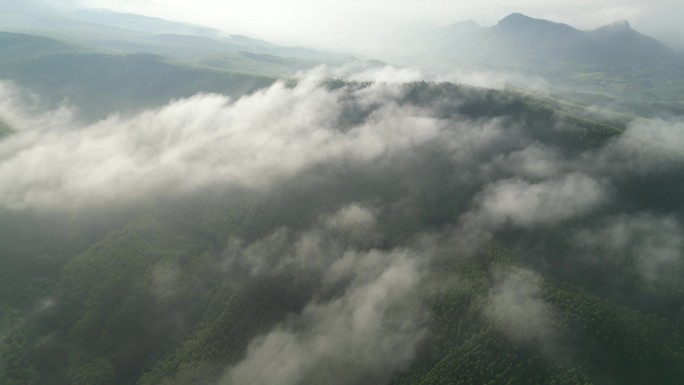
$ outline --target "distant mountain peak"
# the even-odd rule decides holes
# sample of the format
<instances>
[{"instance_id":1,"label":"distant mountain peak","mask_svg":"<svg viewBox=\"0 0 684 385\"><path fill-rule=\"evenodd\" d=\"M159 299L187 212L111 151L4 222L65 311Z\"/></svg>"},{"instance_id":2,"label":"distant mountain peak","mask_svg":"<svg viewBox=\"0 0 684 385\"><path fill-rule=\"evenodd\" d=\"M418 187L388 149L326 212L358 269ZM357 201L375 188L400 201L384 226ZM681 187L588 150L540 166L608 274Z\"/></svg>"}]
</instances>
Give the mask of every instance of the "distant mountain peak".
<instances>
[{"instance_id":1,"label":"distant mountain peak","mask_svg":"<svg viewBox=\"0 0 684 385\"><path fill-rule=\"evenodd\" d=\"M476 31L483 28L473 20L469 20L465 21L455 22L447 27L453 32L457 32L464 33Z\"/></svg>"},{"instance_id":2,"label":"distant mountain peak","mask_svg":"<svg viewBox=\"0 0 684 385\"><path fill-rule=\"evenodd\" d=\"M499 21L495 27L499 29L508 31L528 34L531 33L537 34L542 33L549 33L556 36L570 34L578 33L578 30L566 24L558 23L544 19L533 18L520 13L512 13Z\"/></svg>"},{"instance_id":3,"label":"distant mountain peak","mask_svg":"<svg viewBox=\"0 0 684 385\"><path fill-rule=\"evenodd\" d=\"M476 29L468 27L477 25L471 22L454 23L444 30L444 37L441 50L449 52L451 57L462 57L467 61L485 65L506 66L511 62L514 66L536 68L551 64L560 68L579 64L584 65L592 65L602 68L606 66L632 68L636 67L651 68L676 60L676 54L666 46L656 40L633 29L627 20L621 20L593 30L581 30L566 24L532 17L519 13L512 13L502 19L495 25Z\"/></svg>"},{"instance_id":4,"label":"distant mountain peak","mask_svg":"<svg viewBox=\"0 0 684 385\"><path fill-rule=\"evenodd\" d=\"M513 13L505 17L498 22L498 25L511 25L516 24L527 23L532 22L538 20L525 15L521 13Z\"/></svg>"},{"instance_id":5,"label":"distant mountain peak","mask_svg":"<svg viewBox=\"0 0 684 385\"><path fill-rule=\"evenodd\" d=\"M516 13L512 13L502 19L501 22L508 20L532 20L533 18L518 12L514 12Z\"/></svg>"},{"instance_id":6,"label":"distant mountain peak","mask_svg":"<svg viewBox=\"0 0 684 385\"><path fill-rule=\"evenodd\" d=\"M630 23L626 20L621 20L617 21L599 28L599 30L610 30L619 31L628 30L632 30Z\"/></svg>"}]
</instances>

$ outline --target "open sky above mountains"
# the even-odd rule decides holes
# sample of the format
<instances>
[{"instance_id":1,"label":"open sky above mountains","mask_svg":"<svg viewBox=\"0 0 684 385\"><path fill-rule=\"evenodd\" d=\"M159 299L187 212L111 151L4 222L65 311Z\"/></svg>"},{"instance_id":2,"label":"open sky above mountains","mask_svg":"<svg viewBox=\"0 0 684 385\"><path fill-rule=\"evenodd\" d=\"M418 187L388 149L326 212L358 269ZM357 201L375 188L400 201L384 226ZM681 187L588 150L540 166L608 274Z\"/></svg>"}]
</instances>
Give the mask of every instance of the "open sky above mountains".
<instances>
[{"instance_id":1,"label":"open sky above mountains","mask_svg":"<svg viewBox=\"0 0 684 385\"><path fill-rule=\"evenodd\" d=\"M210 26L231 33L241 33L279 43L297 44L349 51L371 51L382 48L383 44L413 30L471 19L482 25L492 25L510 13L519 12L535 17L569 24L581 29L592 29L619 20L628 19L634 28L647 34L675 44L679 41L684 41L684 32L680 27L680 16L684 14L684 2L673 0L644 1L640 0L607 0L599 2L584 0L564 0L551 2L535 0L505 1L492 0L466 1L428 0L424 1L400 0L345 1L323 0L290 0L234 1L198 0L191 2L180 0L72 0L89 6L106 8Z\"/></svg>"}]
</instances>

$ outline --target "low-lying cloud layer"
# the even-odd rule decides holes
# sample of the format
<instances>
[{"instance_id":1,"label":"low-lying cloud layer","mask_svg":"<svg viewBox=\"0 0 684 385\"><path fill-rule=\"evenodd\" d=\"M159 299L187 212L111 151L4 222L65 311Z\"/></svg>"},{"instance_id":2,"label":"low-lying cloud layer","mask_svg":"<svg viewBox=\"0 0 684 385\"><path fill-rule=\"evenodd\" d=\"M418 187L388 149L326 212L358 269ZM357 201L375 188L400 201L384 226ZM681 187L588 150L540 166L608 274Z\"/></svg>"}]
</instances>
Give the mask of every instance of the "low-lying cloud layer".
<instances>
[{"instance_id":1,"label":"low-lying cloud layer","mask_svg":"<svg viewBox=\"0 0 684 385\"><path fill-rule=\"evenodd\" d=\"M549 349L553 343L554 336L553 323L553 308L541 298L540 278L531 271L518 268L507 272L496 272L496 281L484 310L485 317L495 323L509 338L518 343L530 344L534 343L545 349Z\"/></svg>"},{"instance_id":2,"label":"low-lying cloud layer","mask_svg":"<svg viewBox=\"0 0 684 385\"><path fill-rule=\"evenodd\" d=\"M331 384L384 383L398 370L410 364L416 355L416 349L426 333L426 313L417 296L425 270L424 265L430 253L422 248L396 248L389 250L379 250L369 246L368 237L377 231L375 209L354 202L333 213L322 215L313 228L300 232L282 228L250 244L232 238L223 253L223 268L229 275L245 271L245 275L238 274L235 279L279 276L289 276L315 282L310 298L302 310L290 314L270 331L252 340L243 359L226 369L218 384L286 384L327 383Z\"/></svg>"},{"instance_id":3,"label":"low-lying cloud layer","mask_svg":"<svg viewBox=\"0 0 684 385\"><path fill-rule=\"evenodd\" d=\"M682 227L674 216L657 216L650 214L640 213L633 215L620 215L604 219L598 228L580 231L576 239L588 252L599 252L600 258L605 258L616 264L629 266L635 269L646 282L666 285L672 273L681 271L684 263L684 231Z\"/></svg>"},{"instance_id":4,"label":"low-lying cloud layer","mask_svg":"<svg viewBox=\"0 0 684 385\"><path fill-rule=\"evenodd\" d=\"M509 222L515 225L526 226L537 224L551 224L589 211L607 200L606 189L597 181L583 174L573 173L558 179L554 179L538 183L532 183L519 179L508 179L500 181L488 187L479 198L481 209L481 214L486 222L494 224L500 223L504 224Z\"/></svg>"},{"instance_id":5,"label":"low-lying cloud layer","mask_svg":"<svg viewBox=\"0 0 684 385\"><path fill-rule=\"evenodd\" d=\"M622 134L590 149L567 151L570 144L544 140L555 128L540 132L526 121L498 112L487 115L476 108L458 109L483 95L471 90L416 88L394 83L354 84L332 90L312 74L291 87L282 83L234 101L220 95L198 95L129 117L114 115L93 124L76 121L69 107L42 113L31 107L22 93L5 83L0 84L0 117L16 130L0 140L0 210L43 210L61 212L129 204L163 197L186 196L212 189L239 187L251 193L279 193L282 186L297 186L313 174L318 182L306 198L294 226L277 225L252 238L231 235L221 240L220 270L244 279L290 274L310 280L314 286L299 309L250 342L245 356L222 372L221 384L383 383L412 360L427 330L426 314L417 297L433 257L424 239L452 241L463 250L476 250L499 232L521 231L520 239L557 228L579 243L566 253L577 255L600 248L628 257L646 281L655 281L666 270L681 263L684 244L680 214L651 213L638 194L625 188L655 174L664 175L676 191L682 183L669 177L682 174L684 123L658 120L632 122ZM553 310L541 299L538 275L522 269L496 274L482 315L499 326L513 342L553 341ZM171 262L157 266L151 273L151 293L164 300L183 273ZM414 74L387 69L367 74L367 79L412 79ZM587 229L563 228L583 219L591 224ZM331 194L330 200L317 200L321 194ZM458 97L440 97L449 90ZM486 95L491 105L496 96Z\"/></svg>"},{"instance_id":6,"label":"low-lying cloud layer","mask_svg":"<svg viewBox=\"0 0 684 385\"><path fill-rule=\"evenodd\" d=\"M318 79L308 79L293 88L278 84L262 92L234 101L219 95L199 95L129 118L114 116L91 125L82 125L61 116L67 113L59 111L43 117L12 116L7 120L20 132L0 142L0 205L17 210L26 207L54 208L131 199L159 192L170 193L218 184L232 184L260 187L318 163L349 159L371 160L388 152L401 151L435 138L444 127L440 121L420 111L399 107L383 94L395 92L380 86L358 92L369 102L380 105L363 124L344 132L336 125L342 110L341 93L331 92L318 85Z\"/></svg>"},{"instance_id":7,"label":"low-lying cloud layer","mask_svg":"<svg viewBox=\"0 0 684 385\"><path fill-rule=\"evenodd\" d=\"M264 336L258 338L250 344L246 358L228 370L222 383L229 384L249 384L263 385L276 383L285 384L320 383L338 384L361 383L371 380L382 383L397 370L410 363L414 357L416 345L421 339L422 329L415 313L420 314L420 308L410 306L408 301L419 281L419 273L408 252L395 252L387 253L373 251L368 253L349 252L332 264L324 276L326 283L333 284L342 277L351 276L351 283L342 296L327 302L311 302L302 312Z\"/></svg>"},{"instance_id":8,"label":"low-lying cloud layer","mask_svg":"<svg viewBox=\"0 0 684 385\"><path fill-rule=\"evenodd\" d=\"M603 182L585 171L614 172L640 172L681 164L683 124L663 121L638 121L632 124L620 138L602 150L585 155L586 164L570 160L571 167L578 169L575 174L559 175L569 162L547 148L535 144L522 148L515 144L517 134L502 120L441 119L431 110L398 103L402 88L397 85L377 84L354 91L355 109L371 111L366 118L349 128L340 123L348 113L348 90L328 91L315 76L302 79L297 86L289 87L279 83L261 92L234 101L219 95L199 95L127 118L115 115L94 124L83 124L75 121L68 108L39 113L25 106L19 93L4 82L0 88L0 115L19 132L0 141L0 206L16 209L31 207L52 208L135 199L162 191L166 194L220 184L234 184L252 187L263 187L317 164L350 161L369 161L409 151L433 140L452 148L459 163L470 163L478 148L505 149L493 159L475 161L482 171L507 169L516 179L494 181L482 197L485 210L497 216L502 213L515 223L535 222L511 211L539 210L550 219L588 208L604 199ZM470 174L476 170L460 169Z\"/></svg>"}]
</instances>

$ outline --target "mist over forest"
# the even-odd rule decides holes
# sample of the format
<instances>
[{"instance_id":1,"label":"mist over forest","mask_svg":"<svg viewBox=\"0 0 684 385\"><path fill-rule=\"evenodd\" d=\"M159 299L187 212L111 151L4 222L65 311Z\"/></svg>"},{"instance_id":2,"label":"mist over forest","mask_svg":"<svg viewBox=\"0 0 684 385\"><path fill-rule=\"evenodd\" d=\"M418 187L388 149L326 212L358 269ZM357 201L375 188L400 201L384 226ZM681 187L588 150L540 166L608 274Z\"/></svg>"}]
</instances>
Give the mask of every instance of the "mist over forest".
<instances>
[{"instance_id":1,"label":"mist over forest","mask_svg":"<svg viewBox=\"0 0 684 385\"><path fill-rule=\"evenodd\" d=\"M490 28L461 24L421 36L435 45L408 47L434 51L406 62L273 44L243 36L224 36L210 28L70 5L24 0L0 6L7 14L0 27L0 384L72 385L525 384L680 384L684 379L684 93L680 53L620 22L596 33L515 13ZM537 36L540 30L561 34ZM462 46L470 38L477 46Z\"/></svg>"}]
</instances>

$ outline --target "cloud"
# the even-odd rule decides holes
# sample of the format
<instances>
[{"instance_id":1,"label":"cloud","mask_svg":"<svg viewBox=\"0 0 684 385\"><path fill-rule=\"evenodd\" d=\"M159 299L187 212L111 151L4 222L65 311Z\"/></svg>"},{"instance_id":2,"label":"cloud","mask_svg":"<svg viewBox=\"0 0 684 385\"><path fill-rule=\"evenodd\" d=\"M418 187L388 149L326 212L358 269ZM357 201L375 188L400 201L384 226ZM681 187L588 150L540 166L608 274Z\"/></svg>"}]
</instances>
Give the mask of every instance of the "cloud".
<instances>
[{"instance_id":1,"label":"cloud","mask_svg":"<svg viewBox=\"0 0 684 385\"><path fill-rule=\"evenodd\" d=\"M415 81L426 80L426 76L421 69L411 68L395 67L390 65L378 66L370 66L363 62L352 62L340 67L329 68L323 67L322 74L328 78L337 78L352 79L358 81L370 81L382 83L403 83Z\"/></svg>"},{"instance_id":2,"label":"cloud","mask_svg":"<svg viewBox=\"0 0 684 385\"><path fill-rule=\"evenodd\" d=\"M11 95L17 91L5 83L0 90L7 97L0 112L7 111L10 122L19 131L0 142L0 207L16 210L31 208L59 210L127 203L196 192L211 187L234 186L266 191L284 180L320 165L373 163L379 160L409 163L437 151L448 152L465 180L478 171L474 165L482 162L482 158L517 148L525 142L514 125L502 118L482 118L475 120L456 114L446 118L441 110L455 111L467 97L426 105L407 103L404 96L408 88L400 84L376 82L367 86L330 90L321 84L321 78L328 70L321 68L303 76L295 87L279 83L259 92L234 100L216 94L201 94L128 117L114 115L92 124L77 121L68 107L41 113L24 106ZM529 173L545 172L532 164L530 158L542 154L543 150L530 154L510 155L522 162L527 155ZM368 79L401 78L391 68Z\"/></svg>"},{"instance_id":3,"label":"cloud","mask_svg":"<svg viewBox=\"0 0 684 385\"><path fill-rule=\"evenodd\" d=\"M362 123L343 131L338 121L342 112L342 91L332 92L319 85L319 78L308 78L291 88L279 83L261 92L233 101L221 95L197 95L127 119L116 115L91 125L84 125L69 119L69 113L53 112L41 117L20 116L11 120L21 131L0 142L0 206L16 209L31 207L68 209L75 206L135 199L155 193L173 194L213 185L230 184L259 188L267 187L273 182L317 164L347 159L364 161L425 143L439 135L443 123L426 112L397 105L387 87L378 86L358 91L359 102L379 104ZM68 117L55 120L55 115Z\"/></svg>"},{"instance_id":4,"label":"cloud","mask_svg":"<svg viewBox=\"0 0 684 385\"><path fill-rule=\"evenodd\" d=\"M373 244L377 237L376 228L377 217L376 210L353 203L342 208L337 212L324 220L325 227L329 232L334 234L347 244Z\"/></svg>"},{"instance_id":5,"label":"cloud","mask_svg":"<svg viewBox=\"0 0 684 385\"><path fill-rule=\"evenodd\" d=\"M519 178L501 180L487 187L477 198L479 209L476 215L487 224L499 225L509 223L519 226L532 226L542 224L551 224L586 213L597 207L608 200L608 194L606 186L601 182L581 173L572 173L562 177L535 183L531 183Z\"/></svg>"},{"instance_id":6,"label":"cloud","mask_svg":"<svg viewBox=\"0 0 684 385\"><path fill-rule=\"evenodd\" d=\"M153 266L151 273L151 290L155 297L161 300L171 298L178 293L180 285L181 272L180 268L177 264L169 262L163 262Z\"/></svg>"},{"instance_id":7,"label":"cloud","mask_svg":"<svg viewBox=\"0 0 684 385\"><path fill-rule=\"evenodd\" d=\"M684 165L684 122L680 120L647 119L639 119L630 123L624 133L605 147L596 152L585 156L586 164L603 171L618 174L645 174L653 172L667 171Z\"/></svg>"},{"instance_id":8,"label":"cloud","mask_svg":"<svg viewBox=\"0 0 684 385\"><path fill-rule=\"evenodd\" d=\"M496 324L511 340L517 343L534 343L548 350L556 337L553 328L554 309L542 299L540 290L541 278L527 269L515 268L510 271L498 271L495 275L495 286L491 289L487 303L484 309L485 317Z\"/></svg>"},{"instance_id":9,"label":"cloud","mask_svg":"<svg viewBox=\"0 0 684 385\"><path fill-rule=\"evenodd\" d=\"M657 216L646 212L634 215L619 215L604 219L596 228L579 231L576 237L578 244L586 250L598 251L603 258L607 258L620 265L629 264L646 282L660 284L669 281L673 272L680 272L684 261L684 232L681 226L674 216Z\"/></svg>"},{"instance_id":10,"label":"cloud","mask_svg":"<svg viewBox=\"0 0 684 385\"><path fill-rule=\"evenodd\" d=\"M326 226L332 229L339 229L343 230L354 231L359 228L366 229L375 225L375 216L372 210L361 206L357 204L352 204L344 207L332 216L326 220Z\"/></svg>"},{"instance_id":11,"label":"cloud","mask_svg":"<svg viewBox=\"0 0 684 385\"><path fill-rule=\"evenodd\" d=\"M515 176L533 179L544 179L551 178L559 174L564 166L564 162L555 151L538 143L535 143L522 150L512 152L496 156L491 162L482 166L483 171L493 173L497 172Z\"/></svg>"},{"instance_id":12,"label":"cloud","mask_svg":"<svg viewBox=\"0 0 684 385\"><path fill-rule=\"evenodd\" d=\"M445 74L438 76L437 80L453 82L479 87L502 90L508 86L514 86L537 92L547 93L551 88L550 83L540 76L501 71L463 69L450 70Z\"/></svg>"},{"instance_id":13,"label":"cloud","mask_svg":"<svg viewBox=\"0 0 684 385\"><path fill-rule=\"evenodd\" d=\"M222 384L296 384L315 383L344 384L364 382L383 382L398 369L410 363L414 356L416 346L423 336L420 318L415 316L415 310L408 306L413 291L419 281L419 272L408 252L397 251L389 252L372 251L367 253L346 253L343 258L334 262L326 275L326 280L333 282L343 276L352 275L352 283L341 296L327 302L310 302L303 311L265 335L254 340L249 346L246 358L229 369L225 375Z\"/></svg>"},{"instance_id":14,"label":"cloud","mask_svg":"<svg viewBox=\"0 0 684 385\"><path fill-rule=\"evenodd\" d=\"M73 111L65 105L51 111L46 111L41 109L40 96L26 91L19 88L11 82L4 81L0 80L0 119L11 126L14 129L22 131L33 130L41 130L45 131L56 130L63 130L71 126L74 118Z\"/></svg>"},{"instance_id":15,"label":"cloud","mask_svg":"<svg viewBox=\"0 0 684 385\"><path fill-rule=\"evenodd\" d=\"M304 307L290 314L267 332L253 339L248 346L246 356L226 369L219 384L298 384L319 383L342 384L386 381L400 369L411 363L426 332L426 314L418 299L419 288L426 270L426 260L430 254L429 248L421 247L395 248L387 250L375 250L362 238L359 242L360 232L375 233L377 208L359 203L350 203L320 217L309 229L297 231L283 227L251 243L232 238L224 253L224 272L239 279L276 276L299 277L313 283L310 293L301 295L308 299Z\"/></svg>"}]
</instances>

